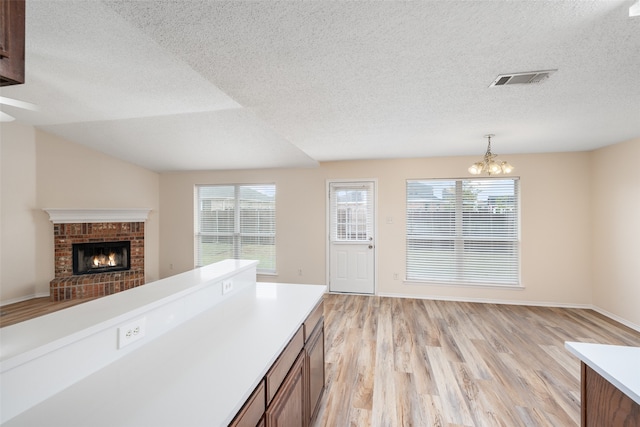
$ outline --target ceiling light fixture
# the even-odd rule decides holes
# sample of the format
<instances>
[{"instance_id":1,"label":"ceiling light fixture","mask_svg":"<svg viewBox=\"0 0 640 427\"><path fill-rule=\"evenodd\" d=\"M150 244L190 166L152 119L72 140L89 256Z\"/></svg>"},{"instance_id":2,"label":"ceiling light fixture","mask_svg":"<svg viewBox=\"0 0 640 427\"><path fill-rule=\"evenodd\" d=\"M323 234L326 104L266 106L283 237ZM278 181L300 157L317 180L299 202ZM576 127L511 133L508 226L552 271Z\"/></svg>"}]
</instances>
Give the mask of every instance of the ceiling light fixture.
<instances>
[{"instance_id":1,"label":"ceiling light fixture","mask_svg":"<svg viewBox=\"0 0 640 427\"><path fill-rule=\"evenodd\" d=\"M640 16L640 0L637 0L629 9L629 17L636 17Z\"/></svg>"},{"instance_id":2,"label":"ceiling light fixture","mask_svg":"<svg viewBox=\"0 0 640 427\"><path fill-rule=\"evenodd\" d=\"M482 161L475 163L468 168L469 172L474 175L478 175L485 172L489 175L507 174L511 173L515 168L505 161L499 162L494 159L498 156L491 152L491 138L496 135L492 134L484 135L488 140L488 145L487 150Z\"/></svg>"}]
</instances>

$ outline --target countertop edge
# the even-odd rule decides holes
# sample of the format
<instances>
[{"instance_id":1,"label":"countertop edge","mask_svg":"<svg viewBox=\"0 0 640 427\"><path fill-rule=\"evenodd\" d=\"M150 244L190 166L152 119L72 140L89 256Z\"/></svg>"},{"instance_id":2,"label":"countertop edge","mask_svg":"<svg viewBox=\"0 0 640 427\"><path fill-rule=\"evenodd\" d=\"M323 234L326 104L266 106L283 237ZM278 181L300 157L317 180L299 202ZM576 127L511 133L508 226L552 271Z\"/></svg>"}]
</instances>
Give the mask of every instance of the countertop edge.
<instances>
[{"instance_id":1,"label":"countertop edge","mask_svg":"<svg viewBox=\"0 0 640 427\"><path fill-rule=\"evenodd\" d=\"M595 350L604 350L610 352L631 351L635 350L640 357L640 347L611 345L591 343L575 342L566 341L565 348L574 355L604 378L615 386L626 395L640 405L640 390L634 390L625 380L610 372L596 356L593 352ZM638 358L635 367L640 370L640 358ZM631 371L630 375L634 375Z\"/></svg>"}]
</instances>

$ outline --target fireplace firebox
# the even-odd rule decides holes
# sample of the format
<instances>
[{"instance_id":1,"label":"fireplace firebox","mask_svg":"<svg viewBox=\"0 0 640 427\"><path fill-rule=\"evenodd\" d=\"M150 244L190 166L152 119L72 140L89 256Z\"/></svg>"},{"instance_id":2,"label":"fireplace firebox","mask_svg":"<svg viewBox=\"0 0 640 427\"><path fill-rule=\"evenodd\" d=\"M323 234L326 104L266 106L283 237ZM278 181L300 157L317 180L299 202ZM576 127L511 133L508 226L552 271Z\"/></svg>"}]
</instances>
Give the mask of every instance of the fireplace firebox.
<instances>
[{"instance_id":1,"label":"fireplace firebox","mask_svg":"<svg viewBox=\"0 0 640 427\"><path fill-rule=\"evenodd\" d=\"M73 275L93 274L117 271L128 270L131 268L131 241L116 241L114 242L102 242L80 243L72 245L73 261Z\"/></svg>"}]
</instances>

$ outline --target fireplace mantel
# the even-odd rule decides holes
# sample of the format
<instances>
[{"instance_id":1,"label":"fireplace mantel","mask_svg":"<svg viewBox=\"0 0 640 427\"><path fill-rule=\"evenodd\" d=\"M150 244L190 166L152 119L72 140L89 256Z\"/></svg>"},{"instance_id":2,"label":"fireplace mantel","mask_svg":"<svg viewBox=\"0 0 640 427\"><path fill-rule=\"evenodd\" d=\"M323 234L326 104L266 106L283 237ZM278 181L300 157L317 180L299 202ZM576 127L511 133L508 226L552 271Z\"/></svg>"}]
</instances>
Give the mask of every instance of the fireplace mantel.
<instances>
[{"instance_id":1,"label":"fireplace mantel","mask_svg":"<svg viewBox=\"0 0 640 427\"><path fill-rule=\"evenodd\" d=\"M101 209L73 209L51 208L42 209L49 214L51 222L55 224L66 223L91 223L114 222L145 222L151 209L149 208L135 208L113 209L109 208Z\"/></svg>"}]
</instances>

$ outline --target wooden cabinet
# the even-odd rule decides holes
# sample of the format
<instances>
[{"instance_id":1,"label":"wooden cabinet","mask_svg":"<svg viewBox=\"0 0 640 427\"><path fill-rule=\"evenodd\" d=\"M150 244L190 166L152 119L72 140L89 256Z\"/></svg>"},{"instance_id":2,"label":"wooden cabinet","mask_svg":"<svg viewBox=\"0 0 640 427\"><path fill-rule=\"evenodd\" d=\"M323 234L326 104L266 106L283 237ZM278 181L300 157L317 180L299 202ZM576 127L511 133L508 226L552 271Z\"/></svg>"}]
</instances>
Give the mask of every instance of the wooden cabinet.
<instances>
[{"instance_id":1,"label":"wooden cabinet","mask_svg":"<svg viewBox=\"0 0 640 427\"><path fill-rule=\"evenodd\" d=\"M612 427L631 427L640 426L640 405L634 401L594 370L583 362L581 362L581 427L599 427L603 426Z\"/></svg>"},{"instance_id":2,"label":"wooden cabinet","mask_svg":"<svg viewBox=\"0 0 640 427\"><path fill-rule=\"evenodd\" d=\"M287 374L298 357L304 346L303 326L300 327L285 349L278 358L266 375L267 397L267 404L269 404L281 386Z\"/></svg>"},{"instance_id":3,"label":"wooden cabinet","mask_svg":"<svg viewBox=\"0 0 640 427\"><path fill-rule=\"evenodd\" d=\"M316 415L325 386L324 321L323 301L319 302L284 349L230 425L234 427L308 427Z\"/></svg>"},{"instance_id":4,"label":"wooden cabinet","mask_svg":"<svg viewBox=\"0 0 640 427\"><path fill-rule=\"evenodd\" d=\"M319 324L315 331L311 336L305 348L307 376L307 391L308 389L307 404L310 424L318 412L320 400L324 391L325 386L324 331L323 324Z\"/></svg>"},{"instance_id":5,"label":"wooden cabinet","mask_svg":"<svg viewBox=\"0 0 640 427\"><path fill-rule=\"evenodd\" d=\"M324 313L324 308L323 301L320 301L312 311L303 324L304 330L304 335L305 343L309 341L312 334L318 325L323 319Z\"/></svg>"},{"instance_id":6,"label":"wooden cabinet","mask_svg":"<svg viewBox=\"0 0 640 427\"><path fill-rule=\"evenodd\" d=\"M266 408L266 394L265 381L263 380L249 398L243 407L230 425L232 427L252 427L262 425L264 425L264 419L263 415Z\"/></svg>"},{"instance_id":7,"label":"wooden cabinet","mask_svg":"<svg viewBox=\"0 0 640 427\"><path fill-rule=\"evenodd\" d=\"M286 427L307 426L308 424L305 403L305 358L304 352L301 352L285 378L280 388L267 409L265 416L266 427Z\"/></svg>"},{"instance_id":8,"label":"wooden cabinet","mask_svg":"<svg viewBox=\"0 0 640 427\"><path fill-rule=\"evenodd\" d=\"M24 83L25 61L25 0L0 0L0 86L6 86Z\"/></svg>"},{"instance_id":9,"label":"wooden cabinet","mask_svg":"<svg viewBox=\"0 0 640 427\"><path fill-rule=\"evenodd\" d=\"M319 408L319 403L325 388L325 368L324 327L324 311L323 302L321 301L308 317L304 324L306 341L305 343L306 373L305 377L306 381L305 387L306 393L306 404L309 425L314 420Z\"/></svg>"}]
</instances>

